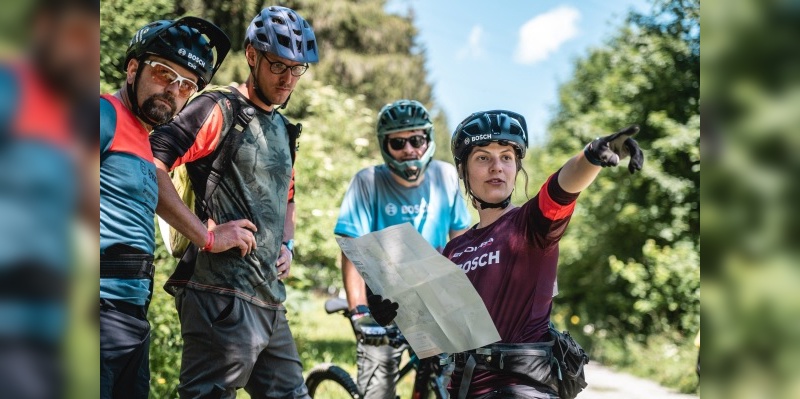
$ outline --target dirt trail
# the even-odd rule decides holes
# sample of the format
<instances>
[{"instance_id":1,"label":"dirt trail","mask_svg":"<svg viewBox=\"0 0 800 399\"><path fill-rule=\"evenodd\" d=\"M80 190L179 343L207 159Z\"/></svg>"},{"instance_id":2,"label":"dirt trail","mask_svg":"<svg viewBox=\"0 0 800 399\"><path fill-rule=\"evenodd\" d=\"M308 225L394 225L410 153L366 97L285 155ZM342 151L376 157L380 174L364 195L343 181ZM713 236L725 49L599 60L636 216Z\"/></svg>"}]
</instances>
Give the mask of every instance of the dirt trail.
<instances>
[{"instance_id":1,"label":"dirt trail","mask_svg":"<svg viewBox=\"0 0 800 399\"><path fill-rule=\"evenodd\" d=\"M617 372L593 362L587 365L586 373L588 385L587 389L578 395L576 399L697 399L698 395L679 394L652 381Z\"/></svg>"}]
</instances>

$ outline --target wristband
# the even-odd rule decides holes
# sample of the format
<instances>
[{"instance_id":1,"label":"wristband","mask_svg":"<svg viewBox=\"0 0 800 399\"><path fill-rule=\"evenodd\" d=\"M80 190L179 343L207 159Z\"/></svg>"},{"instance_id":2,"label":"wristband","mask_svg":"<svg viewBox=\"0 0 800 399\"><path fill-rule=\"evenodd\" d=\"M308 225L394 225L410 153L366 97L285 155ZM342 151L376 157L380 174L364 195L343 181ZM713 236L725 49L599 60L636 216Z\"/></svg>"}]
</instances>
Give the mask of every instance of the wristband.
<instances>
[{"instance_id":1,"label":"wristband","mask_svg":"<svg viewBox=\"0 0 800 399\"><path fill-rule=\"evenodd\" d=\"M207 234L206 242L205 246L202 247L201 250L206 252L210 252L213 246L215 240L215 236L213 231L208 231Z\"/></svg>"}]
</instances>

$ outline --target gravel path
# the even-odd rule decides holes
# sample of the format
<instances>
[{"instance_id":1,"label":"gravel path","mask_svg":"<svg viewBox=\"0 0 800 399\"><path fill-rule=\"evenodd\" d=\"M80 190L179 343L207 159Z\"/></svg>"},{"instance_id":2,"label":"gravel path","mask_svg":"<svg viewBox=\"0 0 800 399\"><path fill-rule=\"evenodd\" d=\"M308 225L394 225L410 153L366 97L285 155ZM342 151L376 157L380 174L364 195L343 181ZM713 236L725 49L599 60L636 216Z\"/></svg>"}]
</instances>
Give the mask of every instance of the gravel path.
<instances>
[{"instance_id":1,"label":"gravel path","mask_svg":"<svg viewBox=\"0 0 800 399\"><path fill-rule=\"evenodd\" d=\"M616 372L604 366L591 362L586 367L586 372L588 387L578 395L576 399L698 399L697 395L680 394L663 387L654 382L622 373Z\"/></svg>"}]
</instances>

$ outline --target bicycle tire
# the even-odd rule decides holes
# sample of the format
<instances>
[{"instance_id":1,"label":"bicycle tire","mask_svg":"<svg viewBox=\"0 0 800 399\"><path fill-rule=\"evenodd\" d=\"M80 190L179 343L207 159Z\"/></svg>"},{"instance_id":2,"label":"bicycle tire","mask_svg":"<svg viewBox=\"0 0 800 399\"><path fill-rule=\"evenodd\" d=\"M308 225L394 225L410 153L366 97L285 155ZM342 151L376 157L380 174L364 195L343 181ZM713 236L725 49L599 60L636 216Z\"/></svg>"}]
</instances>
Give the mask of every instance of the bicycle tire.
<instances>
[{"instance_id":1,"label":"bicycle tire","mask_svg":"<svg viewBox=\"0 0 800 399\"><path fill-rule=\"evenodd\" d=\"M314 398L318 388L323 382L328 381L336 383L354 399L360 399L361 395L356 384L348 373L340 367L334 364L326 363L315 366L308 374L305 381L310 397ZM328 399L320 397L319 399Z\"/></svg>"}]
</instances>

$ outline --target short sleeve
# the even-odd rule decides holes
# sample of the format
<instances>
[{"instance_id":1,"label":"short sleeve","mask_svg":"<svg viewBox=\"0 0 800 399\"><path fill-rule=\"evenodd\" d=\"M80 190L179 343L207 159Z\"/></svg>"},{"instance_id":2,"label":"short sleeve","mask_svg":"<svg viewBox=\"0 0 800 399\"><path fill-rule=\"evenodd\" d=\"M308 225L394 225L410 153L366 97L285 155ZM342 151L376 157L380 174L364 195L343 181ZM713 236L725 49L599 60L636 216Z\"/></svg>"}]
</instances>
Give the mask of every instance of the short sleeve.
<instances>
[{"instance_id":1,"label":"short sleeve","mask_svg":"<svg viewBox=\"0 0 800 399\"><path fill-rule=\"evenodd\" d=\"M114 138L115 133L117 116L113 104L104 98L100 98L99 105L100 113L99 111L100 127L100 149L102 155L104 153L110 148Z\"/></svg>"},{"instance_id":2,"label":"short sleeve","mask_svg":"<svg viewBox=\"0 0 800 399\"><path fill-rule=\"evenodd\" d=\"M338 219L334 231L336 235L351 237L359 237L371 232L374 216L372 211L374 179L375 179L374 168L370 169L365 169L358 173L352 180L344 197L341 205Z\"/></svg>"},{"instance_id":3,"label":"short sleeve","mask_svg":"<svg viewBox=\"0 0 800 399\"><path fill-rule=\"evenodd\" d=\"M224 132L224 116L221 108L212 93L205 93L192 100L171 122L155 127L150 137L150 141L154 157L170 167L170 168L202 158L213 153L219 143Z\"/></svg>"},{"instance_id":4,"label":"short sleeve","mask_svg":"<svg viewBox=\"0 0 800 399\"><path fill-rule=\"evenodd\" d=\"M576 202L577 194L564 193L557 184L558 172L552 174L541 188L538 194L523 206L521 222L526 224L525 228L528 237L535 245L545 249L555 246L563 236L573 213Z\"/></svg>"}]
</instances>

